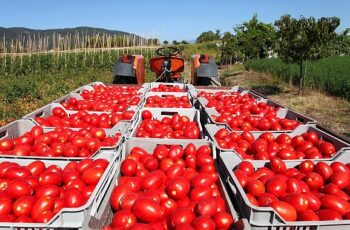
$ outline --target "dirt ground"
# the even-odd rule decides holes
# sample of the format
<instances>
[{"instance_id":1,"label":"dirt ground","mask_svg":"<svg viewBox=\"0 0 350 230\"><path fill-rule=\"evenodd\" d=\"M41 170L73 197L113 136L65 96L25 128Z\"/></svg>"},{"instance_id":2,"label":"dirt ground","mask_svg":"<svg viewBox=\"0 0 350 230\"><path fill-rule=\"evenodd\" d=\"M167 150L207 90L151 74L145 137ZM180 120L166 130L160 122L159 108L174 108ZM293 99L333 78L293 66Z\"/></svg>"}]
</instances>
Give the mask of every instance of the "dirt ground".
<instances>
[{"instance_id":1,"label":"dirt ground","mask_svg":"<svg viewBox=\"0 0 350 230\"><path fill-rule=\"evenodd\" d=\"M222 70L221 73L222 78L221 81L224 85L232 86L237 85L248 87L260 92L272 99L277 101L291 109L315 119L317 122L335 132L343 135L350 136L350 102L346 100L335 97L329 96L321 92L314 90L305 90L303 94L297 95L298 89L295 87L288 84L282 83L275 77L268 74L260 73L252 71L238 70L238 71L234 69L238 67L232 67L227 70Z\"/></svg>"}]
</instances>

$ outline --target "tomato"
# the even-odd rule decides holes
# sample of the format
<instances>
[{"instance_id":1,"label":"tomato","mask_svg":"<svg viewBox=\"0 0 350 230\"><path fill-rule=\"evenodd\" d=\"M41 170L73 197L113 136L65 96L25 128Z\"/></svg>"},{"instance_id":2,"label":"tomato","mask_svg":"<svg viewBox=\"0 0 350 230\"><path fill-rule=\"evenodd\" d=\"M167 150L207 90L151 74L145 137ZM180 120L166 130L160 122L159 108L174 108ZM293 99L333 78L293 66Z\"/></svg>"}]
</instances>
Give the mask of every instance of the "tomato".
<instances>
[{"instance_id":1,"label":"tomato","mask_svg":"<svg viewBox=\"0 0 350 230\"><path fill-rule=\"evenodd\" d=\"M77 188L71 187L66 189L64 199L64 203L66 207L79 207L83 205L84 203L84 198L81 193Z\"/></svg>"},{"instance_id":2,"label":"tomato","mask_svg":"<svg viewBox=\"0 0 350 230\"><path fill-rule=\"evenodd\" d=\"M256 197L257 197L264 193L265 191L265 187L263 183L261 181L257 180L251 180L253 181L249 181L245 187L246 191L250 194Z\"/></svg>"},{"instance_id":3,"label":"tomato","mask_svg":"<svg viewBox=\"0 0 350 230\"><path fill-rule=\"evenodd\" d=\"M310 192L304 192L306 193L302 193L307 196L308 202L308 208L314 211L315 211L319 210L321 206L321 202L318 197L314 194Z\"/></svg>"},{"instance_id":4,"label":"tomato","mask_svg":"<svg viewBox=\"0 0 350 230\"><path fill-rule=\"evenodd\" d=\"M317 164L315 166L315 172L319 174L323 177L324 180L326 180L331 177L333 173L333 169L327 164L324 162L317 162Z\"/></svg>"},{"instance_id":5,"label":"tomato","mask_svg":"<svg viewBox=\"0 0 350 230\"><path fill-rule=\"evenodd\" d=\"M119 184L121 185L125 185L129 187L133 192L137 192L137 191L141 190L142 186L142 182L141 178L137 177L121 177L119 180Z\"/></svg>"},{"instance_id":6,"label":"tomato","mask_svg":"<svg viewBox=\"0 0 350 230\"><path fill-rule=\"evenodd\" d=\"M104 170L103 168L99 167L93 167L85 170L82 175L81 178L84 183L88 185L96 185L99 181L102 176L103 176Z\"/></svg>"},{"instance_id":7,"label":"tomato","mask_svg":"<svg viewBox=\"0 0 350 230\"><path fill-rule=\"evenodd\" d=\"M10 197L14 199L16 199L22 196L28 196L32 195L33 191L33 190L30 184L24 180L22 179L15 179L11 181L10 181L7 188L7 192Z\"/></svg>"},{"instance_id":8,"label":"tomato","mask_svg":"<svg viewBox=\"0 0 350 230\"><path fill-rule=\"evenodd\" d=\"M313 172L314 170L315 165L313 161L309 160L306 160L302 162L299 166L299 171L306 174Z\"/></svg>"},{"instance_id":9,"label":"tomato","mask_svg":"<svg viewBox=\"0 0 350 230\"><path fill-rule=\"evenodd\" d=\"M174 145L169 149L168 156L169 158L174 160L179 158L183 158L182 157L184 153L184 151L182 147L178 145Z\"/></svg>"},{"instance_id":10,"label":"tomato","mask_svg":"<svg viewBox=\"0 0 350 230\"><path fill-rule=\"evenodd\" d=\"M41 216L46 212L51 211L53 210L54 206L54 199L49 197L39 197L35 202L32 208L31 215L32 219L37 222L40 221Z\"/></svg>"},{"instance_id":11,"label":"tomato","mask_svg":"<svg viewBox=\"0 0 350 230\"><path fill-rule=\"evenodd\" d=\"M333 210L327 209L322 209L318 211L318 215L320 220L322 221L327 220L331 220L335 221L337 220L341 220L343 219L341 215L337 212Z\"/></svg>"},{"instance_id":12,"label":"tomato","mask_svg":"<svg viewBox=\"0 0 350 230\"><path fill-rule=\"evenodd\" d=\"M197 204L195 207L195 210L198 215L203 216L208 216L210 217L216 214L217 212L217 205L216 201L218 200L211 198L207 199L206 199L199 202Z\"/></svg>"},{"instance_id":13,"label":"tomato","mask_svg":"<svg viewBox=\"0 0 350 230\"><path fill-rule=\"evenodd\" d=\"M247 161L244 161L240 163L237 167L237 169L239 169L246 173L247 176L249 176L253 174L254 170L253 164L252 163Z\"/></svg>"},{"instance_id":14,"label":"tomato","mask_svg":"<svg viewBox=\"0 0 350 230\"><path fill-rule=\"evenodd\" d=\"M286 181L288 181L280 176L274 176L267 181L265 185L266 191L267 192L272 194L278 197L280 196L284 196L285 193L287 189L287 185Z\"/></svg>"},{"instance_id":15,"label":"tomato","mask_svg":"<svg viewBox=\"0 0 350 230\"><path fill-rule=\"evenodd\" d=\"M108 167L109 163L106 159L100 158L95 160L94 160L91 165L91 167L99 167L105 170Z\"/></svg>"},{"instance_id":16,"label":"tomato","mask_svg":"<svg viewBox=\"0 0 350 230\"><path fill-rule=\"evenodd\" d=\"M9 151L13 149L15 145L14 145L12 141L8 139L4 139L6 140L0 140L0 151Z\"/></svg>"},{"instance_id":17,"label":"tomato","mask_svg":"<svg viewBox=\"0 0 350 230\"><path fill-rule=\"evenodd\" d=\"M234 221L234 220L230 214L226 212L220 212L213 216L213 220L217 229L226 229L224 230L232 229Z\"/></svg>"},{"instance_id":18,"label":"tomato","mask_svg":"<svg viewBox=\"0 0 350 230\"><path fill-rule=\"evenodd\" d=\"M13 179L20 178L26 179L25 178L31 175L30 171L25 167L23 166L15 166L7 169L4 173L3 178L11 180Z\"/></svg>"},{"instance_id":19,"label":"tomato","mask_svg":"<svg viewBox=\"0 0 350 230\"><path fill-rule=\"evenodd\" d=\"M115 210L119 210L120 206L120 201L123 197L125 195L128 193L132 192L131 188L129 186L125 185L117 185L113 190L110 197L110 203L113 209Z\"/></svg>"},{"instance_id":20,"label":"tomato","mask_svg":"<svg viewBox=\"0 0 350 230\"><path fill-rule=\"evenodd\" d=\"M348 173L350 172L349 170L344 163L340 162L334 162L330 165L333 171L333 173L338 172L343 172Z\"/></svg>"},{"instance_id":21,"label":"tomato","mask_svg":"<svg viewBox=\"0 0 350 230\"><path fill-rule=\"evenodd\" d=\"M350 173L348 172L336 172L332 174L330 178L330 182L336 185L341 189L343 189L349 185L350 181Z\"/></svg>"},{"instance_id":22,"label":"tomato","mask_svg":"<svg viewBox=\"0 0 350 230\"><path fill-rule=\"evenodd\" d=\"M175 177L177 178L170 179L168 182L166 189L167 194L172 198L176 200L179 200L184 198L185 197L186 197L190 190L191 186L189 180L183 177Z\"/></svg>"},{"instance_id":23,"label":"tomato","mask_svg":"<svg viewBox=\"0 0 350 230\"><path fill-rule=\"evenodd\" d=\"M33 176L39 176L45 169L46 168L44 163L41 161L34 161L32 162L25 167L30 171Z\"/></svg>"},{"instance_id":24,"label":"tomato","mask_svg":"<svg viewBox=\"0 0 350 230\"><path fill-rule=\"evenodd\" d=\"M11 199L7 197L3 196L1 196L0 199L0 216L4 216L10 214L12 209L13 203Z\"/></svg>"},{"instance_id":25,"label":"tomato","mask_svg":"<svg viewBox=\"0 0 350 230\"><path fill-rule=\"evenodd\" d=\"M319 147L320 152L324 155L329 157L333 155L336 151L336 150L333 144L330 143L325 141L325 142L322 143Z\"/></svg>"},{"instance_id":26,"label":"tomato","mask_svg":"<svg viewBox=\"0 0 350 230\"><path fill-rule=\"evenodd\" d=\"M131 159L125 159L121 164L120 169L122 174L126 176L132 176L136 173L137 167L137 165L135 161Z\"/></svg>"},{"instance_id":27,"label":"tomato","mask_svg":"<svg viewBox=\"0 0 350 230\"><path fill-rule=\"evenodd\" d=\"M150 119L152 119L153 115L152 114L149 110L143 110L141 114L143 120Z\"/></svg>"},{"instance_id":28,"label":"tomato","mask_svg":"<svg viewBox=\"0 0 350 230\"><path fill-rule=\"evenodd\" d=\"M348 211L350 207L350 204L345 200L337 196L333 195L325 195L320 198L322 208L329 209L333 210L337 212L341 215L345 215Z\"/></svg>"},{"instance_id":29,"label":"tomato","mask_svg":"<svg viewBox=\"0 0 350 230\"><path fill-rule=\"evenodd\" d=\"M32 223L33 221L30 217L26 216L19 216L16 220L15 218L15 222L20 223Z\"/></svg>"},{"instance_id":30,"label":"tomato","mask_svg":"<svg viewBox=\"0 0 350 230\"><path fill-rule=\"evenodd\" d=\"M197 217L193 222L193 224L192 224L195 229L212 230L216 229L215 228L215 222L210 218L206 216L199 216L201 217Z\"/></svg>"},{"instance_id":31,"label":"tomato","mask_svg":"<svg viewBox=\"0 0 350 230\"><path fill-rule=\"evenodd\" d=\"M159 170L156 170L151 172L144 177L142 181L142 188L145 190L154 190L158 188L164 183L166 175L163 171Z\"/></svg>"},{"instance_id":32,"label":"tomato","mask_svg":"<svg viewBox=\"0 0 350 230\"><path fill-rule=\"evenodd\" d=\"M272 158L269 163L270 163L270 166L273 172L277 174L278 173L284 173L287 169L287 168L284 162L279 158L275 157L276 158Z\"/></svg>"},{"instance_id":33,"label":"tomato","mask_svg":"<svg viewBox=\"0 0 350 230\"><path fill-rule=\"evenodd\" d=\"M190 197L192 201L196 201L199 202L199 201L207 199L211 197L211 191L210 187L204 186L198 186L194 188L190 191Z\"/></svg>"},{"instance_id":34,"label":"tomato","mask_svg":"<svg viewBox=\"0 0 350 230\"><path fill-rule=\"evenodd\" d=\"M61 173L59 173L51 171L46 170L46 171L40 174L39 179L39 184L42 185L57 185L57 186L61 185L61 184L63 180Z\"/></svg>"},{"instance_id":35,"label":"tomato","mask_svg":"<svg viewBox=\"0 0 350 230\"><path fill-rule=\"evenodd\" d=\"M304 180L310 188L311 189L317 189L321 188L324 184L324 181L322 177L318 174L314 172L312 172L308 174L304 179Z\"/></svg>"},{"instance_id":36,"label":"tomato","mask_svg":"<svg viewBox=\"0 0 350 230\"><path fill-rule=\"evenodd\" d=\"M32 209L33 206L36 200L34 197L30 196L22 196L15 201L13 205L13 214L18 217L21 216L30 216Z\"/></svg>"},{"instance_id":37,"label":"tomato","mask_svg":"<svg viewBox=\"0 0 350 230\"><path fill-rule=\"evenodd\" d=\"M301 221L320 221L320 219L318 215L313 211L309 209L303 212L299 213L298 214L298 220Z\"/></svg>"},{"instance_id":38,"label":"tomato","mask_svg":"<svg viewBox=\"0 0 350 230\"><path fill-rule=\"evenodd\" d=\"M293 193L294 194L289 194L284 198L284 202L285 201L292 205L295 209L297 213L299 213L304 212L308 210L309 201L307 196L303 194L299 194Z\"/></svg>"},{"instance_id":39,"label":"tomato","mask_svg":"<svg viewBox=\"0 0 350 230\"><path fill-rule=\"evenodd\" d=\"M173 178L182 176L184 169L184 167L178 164L174 164L176 165L173 165L168 169L166 173L168 177L168 179L172 179Z\"/></svg>"},{"instance_id":40,"label":"tomato","mask_svg":"<svg viewBox=\"0 0 350 230\"><path fill-rule=\"evenodd\" d=\"M294 207L288 203L283 201L277 201L270 204L270 205L284 220L289 221L295 221L297 218L297 213Z\"/></svg>"},{"instance_id":41,"label":"tomato","mask_svg":"<svg viewBox=\"0 0 350 230\"><path fill-rule=\"evenodd\" d=\"M136 216L130 211L128 210L120 210L114 214L111 225L113 226L111 227L118 227L129 228L137 222Z\"/></svg>"},{"instance_id":42,"label":"tomato","mask_svg":"<svg viewBox=\"0 0 350 230\"><path fill-rule=\"evenodd\" d=\"M132 213L139 219L142 221L149 223L149 222L153 222L160 221L163 215L163 213L161 207L154 201L150 199L141 197L135 201L131 209Z\"/></svg>"},{"instance_id":43,"label":"tomato","mask_svg":"<svg viewBox=\"0 0 350 230\"><path fill-rule=\"evenodd\" d=\"M169 216L169 223L171 228L175 228L177 225L184 224L190 224L194 221L195 217L195 216L191 209L185 207L183 208L179 208Z\"/></svg>"},{"instance_id":44,"label":"tomato","mask_svg":"<svg viewBox=\"0 0 350 230\"><path fill-rule=\"evenodd\" d=\"M199 173L191 179L191 183L192 187L201 186L210 186L216 181L213 181L209 173Z\"/></svg>"},{"instance_id":45,"label":"tomato","mask_svg":"<svg viewBox=\"0 0 350 230\"><path fill-rule=\"evenodd\" d=\"M267 207L268 206L273 202L278 201L277 197L275 195L268 193L264 193L259 196L258 197L257 201L259 206Z\"/></svg>"},{"instance_id":46,"label":"tomato","mask_svg":"<svg viewBox=\"0 0 350 230\"><path fill-rule=\"evenodd\" d=\"M246 188L245 187L248 182L248 178L245 172L239 169L238 169L234 171L234 175L235 175L239 183L242 187L242 188Z\"/></svg>"}]
</instances>

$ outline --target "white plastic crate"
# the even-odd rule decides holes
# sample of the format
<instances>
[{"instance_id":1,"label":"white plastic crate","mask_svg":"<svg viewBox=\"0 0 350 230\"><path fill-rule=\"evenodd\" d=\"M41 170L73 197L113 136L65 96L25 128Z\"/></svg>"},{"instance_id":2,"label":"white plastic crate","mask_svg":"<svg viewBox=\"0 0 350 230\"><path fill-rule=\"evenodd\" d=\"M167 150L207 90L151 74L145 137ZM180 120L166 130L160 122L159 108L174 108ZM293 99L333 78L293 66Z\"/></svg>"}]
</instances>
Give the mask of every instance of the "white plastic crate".
<instances>
[{"instance_id":1,"label":"white plastic crate","mask_svg":"<svg viewBox=\"0 0 350 230\"><path fill-rule=\"evenodd\" d=\"M282 132L276 133L270 132L272 133L274 137L276 137L283 133L289 135L290 137L294 137L301 134L313 131L318 135L320 139L327 141L331 143L335 146L336 150L336 152L331 158L327 159L321 158L323 159L314 159L315 161L320 160L335 160L339 156L346 153L350 154L350 143L348 143L339 138L337 138L337 135L333 133L324 131L317 128L313 126L307 125L299 125L294 131L290 132ZM231 152L235 150L229 149L224 149L219 146L216 141L215 136L215 135L220 128L223 128L212 124L207 124L204 129L209 138L210 139L214 142L216 147L222 152ZM259 136L263 134L265 132L251 132L256 140ZM240 158L238 154L236 152L235 154ZM238 132L241 133L243 132Z\"/></svg>"},{"instance_id":2,"label":"white plastic crate","mask_svg":"<svg viewBox=\"0 0 350 230\"><path fill-rule=\"evenodd\" d=\"M22 120L17 120L10 123L0 128L0 140L8 139L12 139L18 137L31 130L35 125L32 121L28 120L20 119ZM127 132L129 124L125 122L120 122L112 129L105 129L106 135L109 136L113 136L117 133L121 133L120 137L116 144L112 146L106 146L102 147L91 156L92 157L96 156L102 150L111 151L115 151L119 148L125 137L125 133ZM67 157L61 156L59 157L54 157L54 159L59 160L64 160L68 159L71 160L80 160L86 157ZM37 156L22 156L22 158L33 159L49 159L53 157ZM19 157L14 155L4 155L0 152L0 157L5 157L14 158ZM46 133L54 130L54 128L43 128L45 134ZM77 131L81 129L76 128L72 128L72 130Z\"/></svg>"},{"instance_id":3,"label":"white plastic crate","mask_svg":"<svg viewBox=\"0 0 350 230\"><path fill-rule=\"evenodd\" d=\"M236 199L235 200L238 204L239 210L243 217L247 219L251 229L261 230L280 229L299 229L322 230L346 230L350 229L350 220L334 221L286 221L270 207L258 207L251 204L248 199L243 188L242 188L233 172L237 165L242 162L241 159L233 158L231 153L226 152L219 153L219 171L226 182L226 186L229 186ZM339 155L336 160L345 163L350 163L349 153ZM285 161L287 168L295 167L300 164L301 161ZM266 162L260 162L252 161L254 168L257 169L265 166ZM329 164L334 163L334 159L329 161L323 161Z\"/></svg>"},{"instance_id":4,"label":"white plastic crate","mask_svg":"<svg viewBox=\"0 0 350 230\"><path fill-rule=\"evenodd\" d=\"M120 151L116 152L103 151L92 159L100 159L100 158L108 160L110 162L103 175L94 190L86 204L80 207L76 208L64 208L58 213L47 223L20 223L4 222L0 222L0 229L46 229L59 229L70 228L83 229L83 222L86 217L90 215L95 215L95 214L100 203L103 201L104 195L106 193L108 186L113 178L111 175L120 167L121 157ZM50 159L42 160L46 166L53 165L57 165L63 167L69 163L77 160L64 160ZM27 165L37 159L33 159L31 160L18 157L14 159L4 158L0 158L0 162L7 161L11 162L15 162L21 165Z\"/></svg>"},{"instance_id":5,"label":"white plastic crate","mask_svg":"<svg viewBox=\"0 0 350 230\"><path fill-rule=\"evenodd\" d=\"M290 110L286 108L279 108L277 112L277 117L281 119L284 119L295 120L303 124L315 126L316 122L316 120L296 112L292 110ZM216 109L210 108L206 108L202 111L201 115L202 121L206 124L214 124L219 126L223 126L230 130L230 131L234 131L236 130L232 130L228 123L218 122L213 119L213 116L220 116L220 113L215 110ZM271 130L269 131L273 133L274 132L279 133L282 131L277 131ZM283 132L291 132L294 130L283 130ZM266 132L264 131L252 131L252 133L255 132ZM251 115L254 116L262 116L260 115Z\"/></svg>"},{"instance_id":6,"label":"white plastic crate","mask_svg":"<svg viewBox=\"0 0 350 230\"><path fill-rule=\"evenodd\" d=\"M140 108L145 107L146 101L148 97L155 96L163 97L170 96L180 97L185 96L189 99L189 102L192 107L194 106L193 98L191 97L189 93L185 92L152 92L148 91L145 95L144 102L141 106L142 107Z\"/></svg>"},{"instance_id":7,"label":"white plastic crate","mask_svg":"<svg viewBox=\"0 0 350 230\"><path fill-rule=\"evenodd\" d=\"M200 113L198 110L194 109L171 108L170 108L143 108L138 111L138 116L130 126L130 134L126 137L131 138L139 138L137 137L136 137L137 129L140 125L142 121L142 113L145 109L151 112L153 117L151 118L160 120L165 117L170 117L173 115L178 114L181 116L185 116L189 117L190 121L195 121L197 124L199 128L200 132L200 137L204 138L203 128L200 121Z\"/></svg>"},{"instance_id":8,"label":"white plastic crate","mask_svg":"<svg viewBox=\"0 0 350 230\"><path fill-rule=\"evenodd\" d=\"M35 123L35 124L41 126L35 120L35 118L40 117L47 117L51 115L52 115L52 110L57 107L61 108L69 115L67 116L78 113L78 111L66 110L61 104L57 103L52 103L36 110L35 111L24 116L23 117L22 119L26 119L30 120ZM135 118L136 120L136 116L139 109L137 106L130 106L125 110L132 110L135 112L133 118L132 116L131 120L121 120L124 122L132 122ZM110 112L104 112L90 111L86 111L90 114L97 114L99 115L104 113L106 114L110 114ZM114 129L118 124L115 125L115 126L111 128L112 132ZM49 128L56 128L54 127L46 127ZM120 113L122 112L117 112Z\"/></svg>"},{"instance_id":9,"label":"white plastic crate","mask_svg":"<svg viewBox=\"0 0 350 230\"><path fill-rule=\"evenodd\" d=\"M124 144L122 152L123 157L127 156L133 147L140 147L146 150L150 154L152 154L155 147L160 144L169 145L181 145L184 149L188 144L193 143L197 148L203 145L210 146L213 152L213 156L216 156L215 149L212 144L212 142L201 140L172 140L170 144L168 140L149 140L145 141L141 140L127 140ZM113 183L113 181L117 181L120 176L120 170L118 169L114 179L110 185L106 194L104 198L95 215L89 216L84 222L84 229L101 229L105 225L107 225L111 223L113 215L113 212L109 202L110 193L111 194L116 183ZM232 204L231 200L234 197L230 197L225 188L223 181L219 177L219 181L218 185L221 193L226 200L228 210L233 216L234 220L238 220L239 216L235 208ZM241 227L234 229L247 229L241 226L249 226L247 223L237 222L236 225Z\"/></svg>"}]
</instances>

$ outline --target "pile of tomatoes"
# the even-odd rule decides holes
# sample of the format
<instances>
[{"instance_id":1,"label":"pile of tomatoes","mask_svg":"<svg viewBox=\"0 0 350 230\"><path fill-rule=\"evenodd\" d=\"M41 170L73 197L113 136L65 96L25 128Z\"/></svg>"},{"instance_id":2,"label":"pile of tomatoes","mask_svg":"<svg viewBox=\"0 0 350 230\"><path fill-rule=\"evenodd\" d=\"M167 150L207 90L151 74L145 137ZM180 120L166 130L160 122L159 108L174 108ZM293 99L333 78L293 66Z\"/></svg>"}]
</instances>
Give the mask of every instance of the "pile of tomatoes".
<instances>
[{"instance_id":1,"label":"pile of tomatoes","mask_svg":"<svg viewBox=\"0 0 350 230\"><path fill-rule=\"evenodd\" d=\"M154 95L156 96L151 96L147 97L146 102L144 107L163 108L192 108L192 106L187 96L183 96L177 97L173 95L167 95L163 97L162 96Z\"/></svg>"},{"instance_id":2,"label":"pile of tomatoes","mask_svg":"<svg viewBox=\"0 0 350 230\"><path fill-rule=\"evenodd\" d=\"M314 131L308 132L292 137L287 134L279 134L276 138L271 132L263 132L256 140L252 133L246 131L241 133L233 132L229 132L226 128L221 128L216 132L215 137L217 144L222 148L235 150L243 159L268 160L274 157L278 157L284 160L302 159L306 158L310 159L329 158L333 156L336 152L335 146L331 143L320 138Z\"/></svg>"},{"instance_id":3,"label":"pile of tomatoes","mask_svg":"<svg viewBox=\"0 0 350 230\"><path fill-rule=\"evenodd\" d=\"M335 161L330 163L320 162L314 162L307 159L294 168L288 168L284 162L278 158L272 158L270 162L269 166L255 169L251 162L245 161L239 164L233 172L244 190L251 205L263 207L271 207L283 218L287 221L310 221L350 219L350 165Z\"/></svg>"},{"instance_id":4,"label":"pile of tomatoes","mask_svg":"<svg viewBox=\"0 0 350 230\"><path fill-rule=\"evenodd\" d=\"M121 112L125 110L130 106L135 106L139 104L141 100L141 98L136 96L132 98L131 98L127 95L123 95L116 99L108 98L104 99L86 100L81 100L77 99L74 97L70 97L68 100L61 103L64 108L68 110L74 110L72 111L83 110L93 111L110 112Z\"/></svg>"},{"instance_id":5,"label":"pile of tomatoes","mask_svg":"<svg viewBox=\"0 0 350 230\"><path fill-rule=\"evenodd\" d=\"M182 88L181 88L177 85L172 86L172 85L159 84L159 86L157 87L151 88L151 91L154 92L184 92L186 91Z\"/></svg>"},{"instance_id":6,"label":"pile of tomatoes","mask_svg":"<svg viewBox=\"0 0 350 230\"><path fill-rule=\"evenodd\" d=\"M39 125L46 127L60 127L83 128L90 128L94 127L110 129L114 126L119 122L123 120L127 120L128 121L132 119L136 111L131 110L127 110L121 113L114 113L116 112L108 113L99 113L101 114L94 113L90 113L84 110L80 110L73 114L68 115L65 110L59 107L52 108L52 115L45 117L36 117L35 120Z\"/></svg>"},{"instance_id":7,"label":"pile of tomatoes","mask_svg":"<svg viewBox=\"0 0 350 230\"><path fill-rule=\"evenodd\" d=\"M143 110L141 114L142 120L140 124L137 128L136 137L149 138L165 138L174 139L172 138L179 139L197 139L201 138L200 128L198 126L197 122L193 121L192 122L188 116L180 116L179 114L175 114L170 117L167 116L162 118L161 120L155 119L151 119L153 118L152 113L148 110Z\"/></svg>"},{"instance_id":8,"label":"pile of tomatoes","mask_svg":"<svg viewBox=\"0 0 350 230\"><path fill-rule=\"evenodd\" d=\"M7 222L46 223L63 208L70 208L81 207L86 203L93 192L109 163L106 159L98 159L94 160L86 159L79 162L69 162L63 169L59 166L55 165L46 166L42 161L33 161L27 165L23 166L13 162L8 162L4 161L0 163L0 222Z\"/></svg>"},{"instance_id":9,"label":"pile of tomatoes","mask_svg":"<svg viewBox=\"0 0 350 230\"><path fill-rule=\"evenodd\" d=\"M66 109L71 110L85 110L92 111L115 112L122 112L127 109L128 106L135 106L140 103L141 99L137 94L140 87L134 86L114 86L94 85L92 90L83 90L80 94L83 100L78 99L74 97L70 97L68 100L61 103Z\"/></svg>"},{"instance_id":10,"label":"pile of tomatoes","mask_svg":"<svg viewBox=\"0 0 350 230\"><path fill-rule=\"evenodd\" d=\"M232 229L233 218L226 210L225 199L222 197L218 187L218 177L212 156L211 147L203 145L198 148L193 144L188 144L185 149L178 145L167 146L163 145L159 145L153 150L153 154L150 154L145 150L139 147L134 147L121 165L121 176L110 197L110 204L115 212L110 226L105 226L104 229L142 229L146 230L150 229Z\"/></svg>"},{"instance_id":11,"label":"pile of tomatoes","mask_svg":"<svg viewBox=\"0 0 350 230\"><path fill-rule=\"evenodd\" d=\"M100 128L86 128L75 131L70 129L58 128L44 133L43 127L35 126L32 129L21 136L11 139L6 139L0 140L0 154L6 155L23 156L67 157L88 157L92 155L103 146L112 146L116 144L120 137L120 133L115 134L113 137L107 137L105 130Z\"/></svg>"}]
</instances>

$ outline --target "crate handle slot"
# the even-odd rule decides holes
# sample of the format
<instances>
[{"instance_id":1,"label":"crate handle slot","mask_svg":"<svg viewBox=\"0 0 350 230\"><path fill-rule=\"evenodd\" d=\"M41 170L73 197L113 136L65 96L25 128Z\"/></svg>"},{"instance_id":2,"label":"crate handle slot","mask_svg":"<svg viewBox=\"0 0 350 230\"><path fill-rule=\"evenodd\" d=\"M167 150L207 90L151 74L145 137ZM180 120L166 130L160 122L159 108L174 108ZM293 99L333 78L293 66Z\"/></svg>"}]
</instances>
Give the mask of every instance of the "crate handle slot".
<instances>
[{"instance_id":1,"label":"crate handle slot","mask_svg":"<svg viewBox=\"0 0 350 230\"><path fill-rule=\"evenodd\" d=\"M297 117L296 120L297 121L302 122L300 123L306 124L306 120L305 119L301 117Z\"/></svg>"},{"instance_id":2,"label":"crate handle slot","mask_svg":"<svg viewBox=\"0 0 350 230\"><path fill-rule=\"evenodd\" d=\"M173 112L165 111L161 111L161 115L165 115L170 116L177 114L179 113L175 111Z\"/></svg>"},{"instance_id":3,"label":"crate handle slot","mask_svg":"<svg viewBox=\"0 0 350 230\"><path fill-rule=\"evenodd\" d=\"M43 116L44 112L42 111L38 112L36 115L35 113L35 117L39 117Z\"/></svg>"},{"instance_id":4,"label":"crate handle slot","mask_svg":"<svg viewBox=\"0 0 350 230\"><path fill-rule=\"evenodd\" d=\"M2 138L7 135L7 130L0 132L0 138Z\"/></svg>"}]
</instances>

